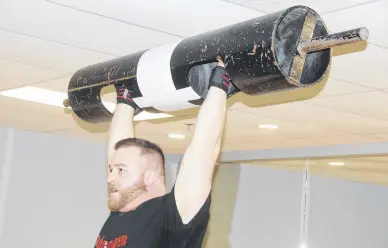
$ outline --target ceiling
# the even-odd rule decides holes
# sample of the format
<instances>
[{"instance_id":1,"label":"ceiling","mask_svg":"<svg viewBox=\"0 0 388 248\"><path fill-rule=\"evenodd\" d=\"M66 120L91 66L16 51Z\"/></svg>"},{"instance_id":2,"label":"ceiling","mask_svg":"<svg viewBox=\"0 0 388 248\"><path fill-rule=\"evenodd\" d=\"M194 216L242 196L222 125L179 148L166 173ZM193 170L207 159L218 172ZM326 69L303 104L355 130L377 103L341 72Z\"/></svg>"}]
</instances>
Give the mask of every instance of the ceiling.
<instances>
[{"instance_id":1,"label":"ceiling","mask_svg":"<svg viewBox=\"0 0 388 248\"><path fill-rule=\"evenodd\" d=\"M277 169L302 172L308 169L313 175L317 175L336 178L354 182L384 185L388 185L388 155L375 155L373 156L355 156L333 157L311 158L290 159L272 160L259 160L244 161L241 163L245 164L268 167ZM234 163L233 161L228 163Z\"/></svg>"},{"instance_id":2,"label":"ceiling","mask_svg":"<svg viewBox=\"0 0 388 248\"><path fill-rule=\"evenodd\" d=\"M70 76L79 69L86 66L194 35L259 16L294 5L307 5L321 14L331 33L364 26L368 28L370 33L368 44L362 43L334 49L332 69L326 84L307 89L256 97L240 94L231 98L223 147L223 151L301 147L388 141L388 82L385 76L388 66L388 0L371 1L363 0L338 0L262 1L236 0L232 1L210 0L166 0L162 1L82 0L1 0L0 8L0 91L26 86L34 86L66 93ZM92 125L79 120L67 109L14 99L1 96L0 103L3 107L0 116L0 124L34 131L100 140L105 139L108 124ZM136 127L137 135L157 142L169 153L181 153L186 148L193 130L185 124L194 124L197 108L175 114L180 117L148 122L138 121ZM189 139L177 140L168 138L166 133L179 132L187 135ZM257 124L277 124L279 129L258 129ZM114 94L108 92L103 99L114 101Z\"/></svg>"}]
</instances>

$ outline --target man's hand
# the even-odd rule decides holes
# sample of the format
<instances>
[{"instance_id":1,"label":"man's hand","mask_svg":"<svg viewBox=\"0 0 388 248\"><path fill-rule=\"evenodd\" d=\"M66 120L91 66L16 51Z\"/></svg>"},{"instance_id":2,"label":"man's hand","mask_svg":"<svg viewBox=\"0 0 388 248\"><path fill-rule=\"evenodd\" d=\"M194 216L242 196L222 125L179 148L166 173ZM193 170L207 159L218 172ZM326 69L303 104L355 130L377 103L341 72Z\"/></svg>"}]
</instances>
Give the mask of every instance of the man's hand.
<instances>
[{"instance_id":1,"label":"man's hand","mask_svg":"<svg viewBox=\"0 0 388 248\"><path fill-rule=\"evenodd\" d=\"M221 89L227 93L229 91L231 84L231 79L229 74L226 70L225 66L220 57L217 57L218 62L217 66L213 69L209 82L209 86L212 87L216 87Z\"/></svg>"},{"instance_id":2,"label":"man's hand","mask_svg":"<svg viewBox=\"0 0 388 248\"><path fill-rule=\"evenodd\" d=\"M117 102L117 104L122 103L123 103L132 107L135 111L135 115L136 115L141 112L142 112L142 110L134 101L128 88L124 85L120 84L116 84L115 86L117 93L117 98L116 96Z\"/></svg>"},{"instance_id":3,"label":"man's hand","mask_svg":"<svg viewBox=\"0 0 388 248\"><path fill-rule=\"evenodd\" d=\"M210 194L214 169L220 150L221 137L225 120L227 92L231 84L230 76L226 71L225 66L219 57L219 61L217 67L213 69L209 85L209 90L206 98L199 112L193 138L182 160L179 172L174 189L177 207L183 222L186 224L196 215Z\"/></svg>"}]
</instances>

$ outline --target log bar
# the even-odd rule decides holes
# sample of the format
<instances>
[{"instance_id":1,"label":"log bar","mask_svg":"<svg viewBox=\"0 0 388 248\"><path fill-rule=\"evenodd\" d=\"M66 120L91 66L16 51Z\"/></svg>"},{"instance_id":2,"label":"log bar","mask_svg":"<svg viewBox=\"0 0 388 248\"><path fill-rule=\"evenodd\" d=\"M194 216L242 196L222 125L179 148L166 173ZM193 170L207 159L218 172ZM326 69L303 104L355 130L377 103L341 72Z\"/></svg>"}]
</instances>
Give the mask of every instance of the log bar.
<instances>
[{"instance_id":1,"label":"log bar","mask_svg":"<svg viewBox=\"0 0 388 248\"><path fill-rule=\"evenodd\" d=\"M331 58L331 47L367 39L368 34L367 29L361 28L329 35L324 23L318 14L310 8L305 6L296 6L273 13L191 37L179 40L174 43L159 46L108 61L82 68L74 74L69 83L68 90L68 99L64 101L64 106L70 106L77 116L86 121L92 123L111 121L112 114L103 104L99 93L103 87L113 84L125 84L130 90L135 102L145 111L156 112L168 112L196 107L201 105L206 96L208 89L208 83L212 69L217 65L216 57L220 56L224 61L231 76L235 87L228 92L228 98L237 93L243 93L254 96L282 91L288 91L321 83L330 66Z\"/></svg>"},{"instance_id":2,"label":"log bar","mask_svg":"<svg viewBox=\"0 0 388 248\"><path fill-rule=\"evenodd\" d=\"M318 37L313 38L311 41L300 43L297 50L301 53L304 52L312 52L343 45L360 41L366 41L369 36L369 32L366 27L359 28L339 33L331 34L326 36Z\"/></svg>"}]
</instances>

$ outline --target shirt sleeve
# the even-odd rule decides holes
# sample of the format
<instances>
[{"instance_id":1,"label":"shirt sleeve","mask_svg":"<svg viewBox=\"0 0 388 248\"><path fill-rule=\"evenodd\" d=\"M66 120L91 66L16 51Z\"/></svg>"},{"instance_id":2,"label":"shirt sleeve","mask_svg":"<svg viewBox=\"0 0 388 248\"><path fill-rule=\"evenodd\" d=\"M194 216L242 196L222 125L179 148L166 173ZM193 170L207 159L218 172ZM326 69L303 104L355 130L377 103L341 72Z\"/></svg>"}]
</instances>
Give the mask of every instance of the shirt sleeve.
<instances>
[{"instance_id":1,"label":"shirt sleeve","mask_svg":"<svg viewBox=\"0 0 388 248\"><path fill-rule=\"evenodd\" d=\"M210 217L211 194L210 192L208 197L200 209L194 217L188 224L184 224L177 208L175 197L175 185L171 191L166 197L163 204L164 219L163 224L167 232L172 235L179 236L191 236L196 237L205 233L207 228Z\"/></svg>"}]
</instances>

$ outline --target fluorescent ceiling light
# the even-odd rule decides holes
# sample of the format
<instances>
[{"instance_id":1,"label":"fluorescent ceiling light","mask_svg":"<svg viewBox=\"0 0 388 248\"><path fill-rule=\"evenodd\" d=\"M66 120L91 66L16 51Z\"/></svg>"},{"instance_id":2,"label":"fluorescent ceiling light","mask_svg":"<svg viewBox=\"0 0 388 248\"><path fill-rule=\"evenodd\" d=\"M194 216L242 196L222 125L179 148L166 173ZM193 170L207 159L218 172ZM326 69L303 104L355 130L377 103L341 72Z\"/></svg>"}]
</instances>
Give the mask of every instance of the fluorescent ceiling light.
<instances>
[{"instance_id":1,"label":"fluorescent ceiling light","mask_svg":"<svg viewBox=\"0 0 388 248\"><path fill-rule=\"evenodd\" d=\"M259 125L259 128L266 129L277 129L278 127L278 125L268 124L263 124Z\"/></svg>"},{"instance_id":2,"label":"fluorescent ceiling light","mask_svg":"<svg viewBox=\"0 0 388 248\"><path fill-rule=\"evenodd\" d=\"M175 139L184 139L185 137L186 136L182 134L170 133L169 132L168 137Z\"/></svg>"},{"instance_id":3,"label":"fluorescent ceiling light","mask_svg":"<svg viewBox=\"0 0 388 248\"><path fill-rule=\"evenodd\" d=\"M342 162L329 162L328 164L332 166L342 166L345 164Z\"/></svg>"},{"instance_id":4,"label":"fluorescent ceiling light","mask_svg":"<svg viewBox=\"0 0 388 248\"><path fill-rule=\"evenodd\" d=\"M4 91L0 92L0 95L9 97L22 100L40 103L59 107L64 107L63 104L63 100L67 99L67 94L65 93L35 87L31 86L27 86L27 87L18 88Z\"/></svg>"},{"instance_id":5,"label":"fluorescent ceiling light","mask_svg":"<svg viewBox=\"0 0 388 248\"><path fill-rule=\"evenodd\" d=\"M32 86L28 86L26 87L18 88L4 91L0 92L0 95L17 99L33 102L64 108L63 101L68 98L67 93L59 92L51 90L36 87ZM172 115L161 113L151 113L144 111L139 114L135 116L134 120L137 121L143 120L158 119L164 118L173 117ZM102 101L105 106L112 114L116 106L116 103L104 101Z\"/></svg>"}]
</instances>

